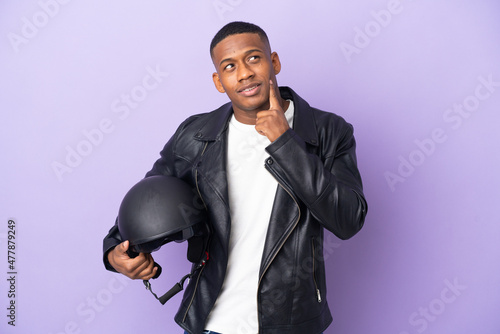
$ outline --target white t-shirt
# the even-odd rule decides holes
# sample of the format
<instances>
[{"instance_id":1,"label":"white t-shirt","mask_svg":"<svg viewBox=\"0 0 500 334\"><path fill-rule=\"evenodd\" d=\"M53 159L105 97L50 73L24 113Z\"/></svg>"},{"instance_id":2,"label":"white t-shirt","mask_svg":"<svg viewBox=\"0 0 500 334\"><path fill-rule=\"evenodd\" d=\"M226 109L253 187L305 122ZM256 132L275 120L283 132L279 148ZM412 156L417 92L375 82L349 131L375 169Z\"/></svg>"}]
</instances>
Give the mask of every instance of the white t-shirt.
<instances>
[{"instance_id":1,"label":"white t-shirt","mask_svg":"<svg viewBox=\"0 0 500 334\"><path fill-rule=\"evenodd\" d=\"M229 123L227 159L227 175L231 220L231 228L228 265L227 272L221 292L209 317L205 329L225 334L254 334L258 332L257 309L257 290L259 269L270 217L278 183L270 173L264 168L264 163L268 155L265 149L270 143L267 137L257 133L254 125L249 125L238 122L233 115ZM291 101L285 114L288 122L292 128L294 110L293 101Z\"/></svg>"}]
</instances>

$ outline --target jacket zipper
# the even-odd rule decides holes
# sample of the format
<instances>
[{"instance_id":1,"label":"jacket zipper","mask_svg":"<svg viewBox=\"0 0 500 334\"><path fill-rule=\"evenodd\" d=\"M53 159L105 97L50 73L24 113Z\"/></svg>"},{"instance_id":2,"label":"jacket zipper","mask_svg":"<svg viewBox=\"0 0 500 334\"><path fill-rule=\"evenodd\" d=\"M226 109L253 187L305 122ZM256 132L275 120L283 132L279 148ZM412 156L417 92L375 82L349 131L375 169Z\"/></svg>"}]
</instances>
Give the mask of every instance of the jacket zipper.
<instances>
[{"instance_id":1,"label":"jacket zipper","mask_svg":"<svg viewBox=\"0 0 500 334\"><path fill-rule=\"evenodd\" d=\"M263 276L264 276L268 269L270 265L274 260L278 253L280 251L284 244L288 239L290 235L293 231L297 225L300 219L301 215L301 211L296 199L295 198L291 193L283 184L278 176L266 165L266 169L271 172L271 173L278 183L288 194L293 200L295 203L299 212L296 220L292 228L286 237L280 245L269 262L269 263L264 270L262 274L259 278L259 280L257 288L257 299L258 315L259 313L259 308L258 293ZM259 327L260 329L260 321L259 316L258 319Z\"/></svg>"},{"instance_id":2,"label":"jacket zipper","mask_svg":"<svg viewBox=\"0 0 500 334\"><path fill-rule=\"evenodd\" d=\"M183 319L183 323L185 320L194 300L195 295L197 291L198 283L205 266L202 266L202 267L198 275L192 297L184 315ZM197 192L205 207L205 209L207 208L204 200L200 192L198 184L198 169L196 169L195 172L195 181ZM201 154L200 157L201 158L205 152L206 148L207 148L208 142L206 142Z\"/></svg>"},{"instance_id":3,"label":"jacket zipper","mask_svg":"<svg viewBox=\"0 0 500 334\"><path fill-rule=\"evenodd\" d=\"M312 246L313 264L312 272L314 285L315 285L316 292L318 303L321 303L322 300L320 291L317 283L316 278L315 261L316 263L315 256L315 245L314 238L313 236L311 242Z\"/></svg>"},{"instance_id":4,"label":"jacket zipper","mask_svg":"<svg viewBox=\"0 0 500 334\"><path fill-rule=\"evenodd\" d=\"M188 312L189 311L192 304L194 300L194 297L196 293L199 281L200 278L203 271L205 267L206 266L202 266L202 267L198 275L194 291L190 302L185 313L183 318L183 322L185 322Z\"/></svg>"}]
</instances>

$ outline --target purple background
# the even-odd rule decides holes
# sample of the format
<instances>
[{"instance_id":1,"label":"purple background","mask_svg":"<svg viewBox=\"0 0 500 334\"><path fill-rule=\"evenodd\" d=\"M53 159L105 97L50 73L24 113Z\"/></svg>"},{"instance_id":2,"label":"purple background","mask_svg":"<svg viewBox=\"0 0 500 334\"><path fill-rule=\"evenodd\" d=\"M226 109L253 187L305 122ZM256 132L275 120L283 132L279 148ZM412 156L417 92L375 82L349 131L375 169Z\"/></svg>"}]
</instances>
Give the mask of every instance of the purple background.
<instances>
[{"instance_id":1,"label":"purple background","mask_svg":"<svg viewBox=\"0 0 500 334\"><path fill-rule=\"evenodd\" d=\"M212 37L223 24L235 20L247 20L262 26L268 33L273 49L279 53L283 68L277 82L292 87L312 105L344 116L355 128L359 166L370 208L364 229L351 240L343 242L330 235L325 239L329 286L328 297L335 320L325 334L413 334L417 333L496 334L500 331L500 229L497 211L499 195L500 55L500 6L497 1L431 0L353 1L258 1L236 0L182 1L6 1L0 3L0 106L1 110L0 253L0 333L182 333L173 320L180 294L163 307L137 282L103 270L100 243L114 221L120 201L127 190L148 171L166 141L183 119L192 114L212 110L228 100L214 89L211 77L213 69L207 49ZM162 294L188 270L184 243L162 248L154 257L167 269L152 287ZM16 327L8 326L7 220L16 220Z\"/></svg>"}]
</instances>

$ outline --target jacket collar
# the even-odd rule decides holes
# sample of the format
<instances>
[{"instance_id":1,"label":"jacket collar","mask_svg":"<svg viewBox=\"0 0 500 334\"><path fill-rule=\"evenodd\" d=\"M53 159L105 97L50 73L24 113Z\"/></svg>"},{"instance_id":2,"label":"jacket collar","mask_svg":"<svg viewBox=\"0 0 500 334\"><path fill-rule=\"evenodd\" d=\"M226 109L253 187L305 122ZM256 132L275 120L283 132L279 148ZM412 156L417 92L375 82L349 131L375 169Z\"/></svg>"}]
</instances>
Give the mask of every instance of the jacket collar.
<instances>
[{"instance_id":1,"label":"jacket collar","mask_svg":"<svg viewBox=\"0 0 500 334\"><path fill-rule=\"evenodd\" d=\"M288 87L280 87L280 93L283 99L291 99L294 103L295 112L294 115L294 131L306 142L317 147L318 143L318 135L314 118L310 105L290 88ZM195 135L195 139L205 141L213 141L218 140L226 128L233 111L231 102L230 102L223 105L216 110L212 112L211 116L208 121L204 123Z\"/></svg>"}]
</instances>

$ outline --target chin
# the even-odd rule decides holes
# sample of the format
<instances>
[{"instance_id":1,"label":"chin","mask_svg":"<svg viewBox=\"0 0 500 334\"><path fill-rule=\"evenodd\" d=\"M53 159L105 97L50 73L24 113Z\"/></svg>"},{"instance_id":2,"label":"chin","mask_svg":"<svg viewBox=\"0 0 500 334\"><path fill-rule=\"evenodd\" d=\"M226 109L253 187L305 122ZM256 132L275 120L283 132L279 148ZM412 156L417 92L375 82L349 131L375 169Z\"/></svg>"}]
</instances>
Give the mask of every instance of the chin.
<instances>
[{"instance_id":1,"label":"chin","mask_svg":"<svg viewBox=\"0 0 500 334\"><path fill-rule=\"evenodd\" d=\"M269 109L269 105L267 101L255 101L253 104L251 101L247 101L247 103L238 104L238 106L241 110L248 111L257 111Z\"/></svg>"}]
</instances>

